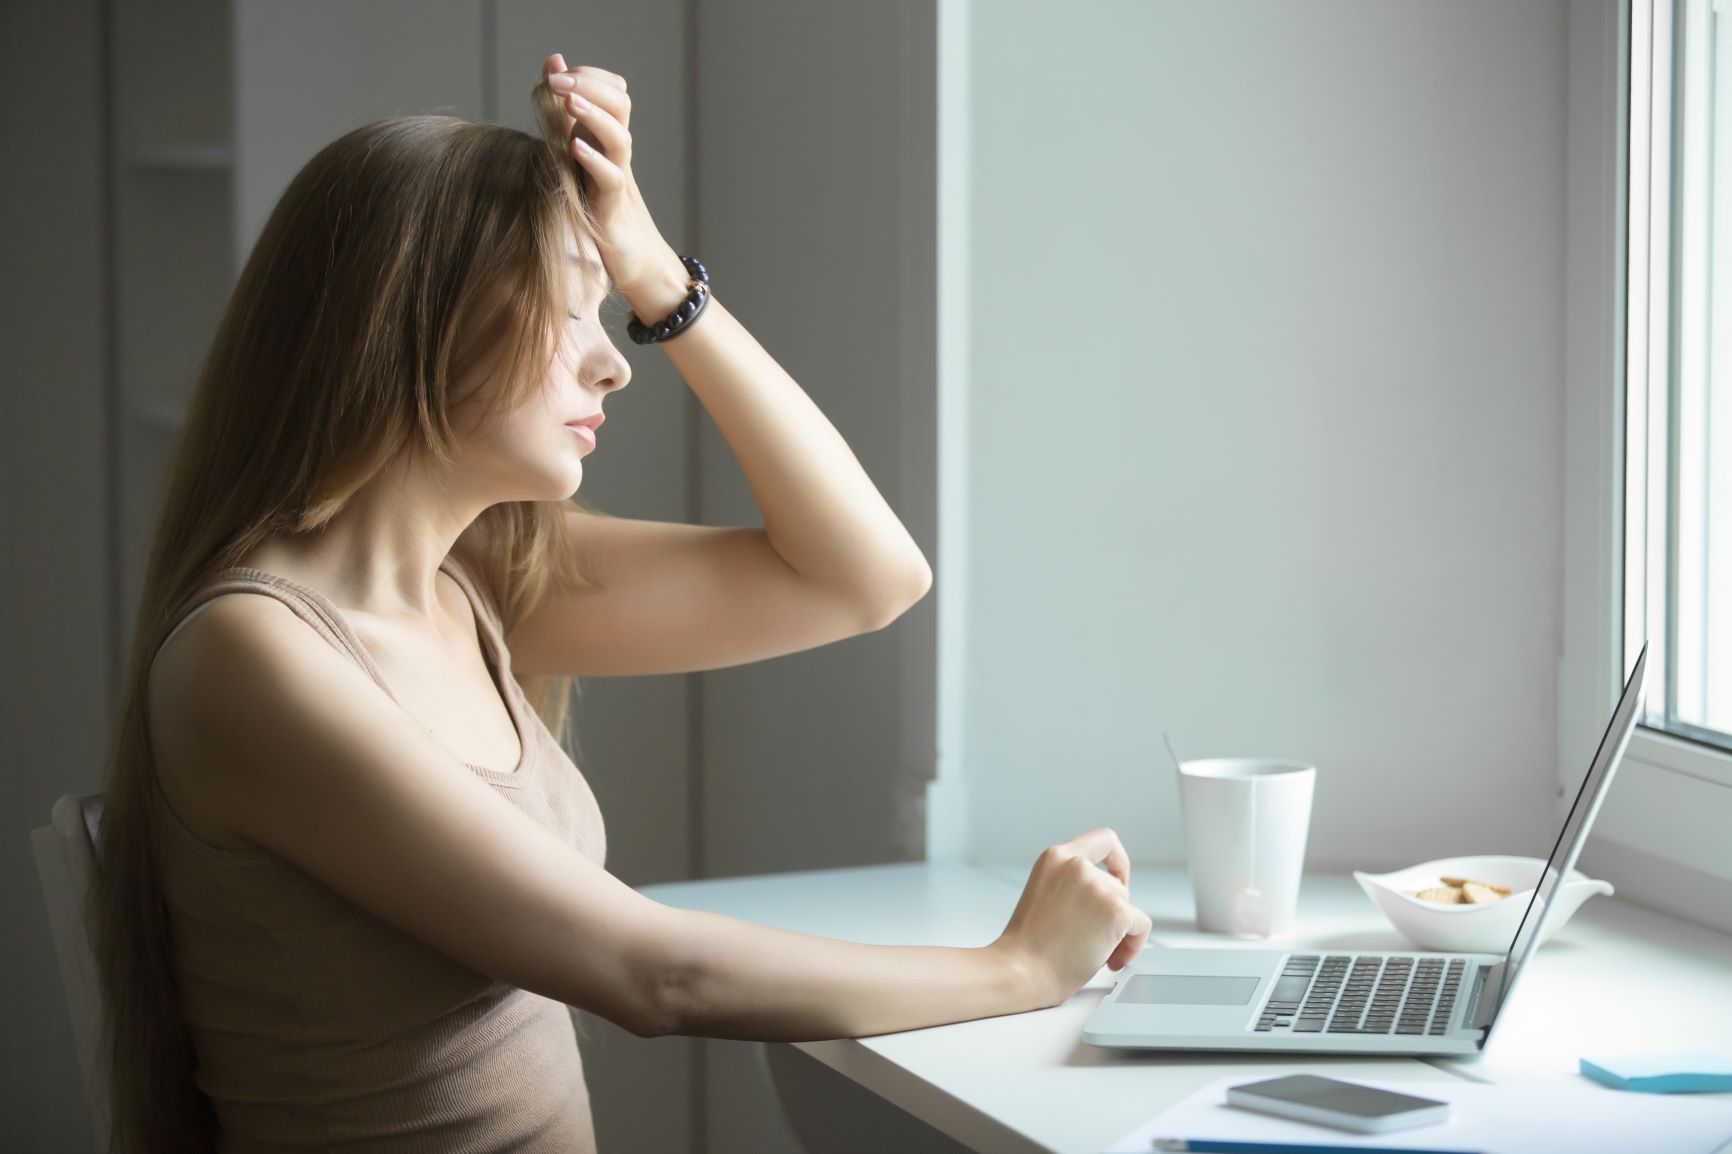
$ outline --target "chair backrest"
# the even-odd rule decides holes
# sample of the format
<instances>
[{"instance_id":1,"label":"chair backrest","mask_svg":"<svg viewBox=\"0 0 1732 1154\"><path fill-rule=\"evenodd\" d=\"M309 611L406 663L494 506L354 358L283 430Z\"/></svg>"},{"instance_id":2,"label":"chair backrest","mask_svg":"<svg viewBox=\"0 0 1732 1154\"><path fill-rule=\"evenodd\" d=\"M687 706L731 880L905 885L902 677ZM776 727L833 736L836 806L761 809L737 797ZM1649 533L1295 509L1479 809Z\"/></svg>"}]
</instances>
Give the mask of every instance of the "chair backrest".
<instances>
[{"instance_id":1,"label":"chair backrest","mask_svg":"<svg viewBox=\"0 0 1732 1154\"><path fill-rule=\"evenodd\" d=\"M75 1048L99 1152L108 1150L109 1124L107 1085L99 1055L103 1010L86 914L87 904L98 870L97 848L102 808L101 793L85 795L63 794L52 807L49 825L32 830L32 847L58 958L73 1034Z\"/></svg>"}]
</instances>

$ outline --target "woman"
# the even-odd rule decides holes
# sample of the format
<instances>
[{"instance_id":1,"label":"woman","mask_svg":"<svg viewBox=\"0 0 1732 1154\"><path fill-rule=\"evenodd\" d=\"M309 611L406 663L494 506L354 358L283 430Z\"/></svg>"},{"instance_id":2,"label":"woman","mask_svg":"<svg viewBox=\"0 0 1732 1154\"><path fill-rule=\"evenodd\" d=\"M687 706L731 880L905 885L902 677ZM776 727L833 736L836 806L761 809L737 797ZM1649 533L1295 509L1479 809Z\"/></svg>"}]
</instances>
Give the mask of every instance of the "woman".
<instances>
[{"instance_id":1,"label":"woman","mask_svg":"<svg viewBox=\"0 0 1732 1154\"><path fill-rule=\"evenodd\" d=\"M534 92L544 137L449 117L396 117L351 131L313 157L286 190L258 238L203 364L151 551L105 800L94 930L105 998L113 1132L117 1150L593 1151L593 1121L568 1005L593 1011L635 1033L791 1040L866 1035L1049 1006L1141 950L1149 919L1127 903L1128 863L1110 829L1044 851L1004 934L981 949L862 946L657 905L606 872L602 814L560 741L573 676L691 671L764 659L884 626L929 588L926 562L831 425L658 234L631 174L630 102L623 77L553 56ZM574 499L604 401L631 373L597 321L608 274L735 448L764 510L766 529L673 525L604 517Z\"/></svg>"}]
</instances>

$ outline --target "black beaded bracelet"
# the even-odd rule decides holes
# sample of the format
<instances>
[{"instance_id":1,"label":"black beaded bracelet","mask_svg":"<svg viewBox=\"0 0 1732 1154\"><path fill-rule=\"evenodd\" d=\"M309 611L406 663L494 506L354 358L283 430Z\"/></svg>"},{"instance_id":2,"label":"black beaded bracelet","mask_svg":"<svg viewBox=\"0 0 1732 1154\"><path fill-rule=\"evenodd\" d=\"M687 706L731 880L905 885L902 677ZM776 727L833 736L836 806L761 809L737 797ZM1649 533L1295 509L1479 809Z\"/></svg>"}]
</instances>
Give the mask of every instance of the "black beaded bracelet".
<instances>
[{"instance_id":1,"label":"black beaded bracelet","mask_svg":"<svg viewBox=\"0 0 1732 1154\"><path fill-rule=\"evenodd\" d=\"M627 325L627 334L634 343L641 344L657 343L670 339L692 324L704 310L710 297L709 280L704 266L695 258L681 255L680 259L692 277L689 294L676 310L654 326L646 326L632 312Z\"/></svg>"}]
</instances>

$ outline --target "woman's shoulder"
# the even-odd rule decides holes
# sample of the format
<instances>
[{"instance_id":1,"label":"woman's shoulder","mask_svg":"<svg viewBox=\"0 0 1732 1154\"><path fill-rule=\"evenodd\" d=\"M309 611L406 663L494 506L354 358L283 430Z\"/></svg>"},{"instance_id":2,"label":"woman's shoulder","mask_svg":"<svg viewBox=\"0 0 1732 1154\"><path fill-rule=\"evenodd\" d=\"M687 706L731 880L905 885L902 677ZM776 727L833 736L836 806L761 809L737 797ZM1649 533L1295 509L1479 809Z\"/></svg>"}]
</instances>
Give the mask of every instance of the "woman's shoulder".
<instances>
[{"instance_id":1,"label":"woman's shoulder","mask_svg":"<svg viewBox=\"0 0 1732 1154\"><path fill-rule=\"evenodd\" d=\"M256 848L224 823L210 779L213 769L197 735L203 711L207 709L214 688L262 673L246 655L272 652L272 666L309 662L302 647L291 642L290 626L302 619L283 596L266 585L256 584L217 591L188 613L159 649L145 678L144 701L155 773L164 798L184 826L202 841L225 850Z\"/></svg>"}]
</instances>

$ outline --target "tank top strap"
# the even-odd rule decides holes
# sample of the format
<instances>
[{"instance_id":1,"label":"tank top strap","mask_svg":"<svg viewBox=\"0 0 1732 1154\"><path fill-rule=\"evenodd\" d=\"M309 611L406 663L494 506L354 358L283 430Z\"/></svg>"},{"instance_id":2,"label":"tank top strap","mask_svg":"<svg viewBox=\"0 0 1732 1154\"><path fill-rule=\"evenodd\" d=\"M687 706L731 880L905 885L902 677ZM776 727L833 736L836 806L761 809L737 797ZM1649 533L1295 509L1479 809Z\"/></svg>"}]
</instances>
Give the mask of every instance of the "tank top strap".
<instances>
[{"instance_id":1,"label":"tank top strap","mask_svg":"<svg viewBox=\"0 0 1732 1154\"><path fill-rule=\"evenodd\" d=\"M482 646L495 670L501 693L509 705L526 717L536 712L511 672L511 660L499 607L485 584L477 579L468 565L451 552L439 567L454 579L470 603Z\"/></svg>"},{"instance_id":2,"label":"tank top strap","mask_svg":"<svg viewBox=\"0 0 1732 1154\"><path fill-rule=\"evenodd\" d=\"M451 552L439 566L458 583L470 602L485 639L491 642L494 653L504 656L505 650L503 625L499 607L465 563ZM508 667L508 661L501 661L501 668Z\"/></svg>"},{"instance_id":3,"label":"tank top strap","mask_svg":"<svg viewBox=\"0 0 1732 1154\"><path fill-rule=\"evenodd\" d=\"M285 605L333 646L356 661L378 682L383 685L364 648L342 620L331 612L321 598L310 596L297 584L270 572L246 567L231 567L218 571L216 577L201 588L188 609L158 647L157 654L199 613L221 596L239 592L262 594L274 597Z\"/></svg>"},{"instance_id":4,"label":"tank top strap","mask_svg":"<svg viewBox=\"0 0 1732 1154\"><path fill-rule=\"evenodd\" d=\"M316 630L329 644L352 657L391 700L402 706L357 633L350 626L340 609L319 591L269 571L237 565L219 571L197 594L191 606L158 648L157 653L195 615L221 595L237 592L260 593L275 597ZM511 674L497 607L464 565L449 553L439 566L458 583L473 611L485 658L519 740L519 760L512 769L502 770L465 762L468 767L500 785L518 786L528 779L542 754L538 747L538 716Z\"/></svg>"}]
</instances>

